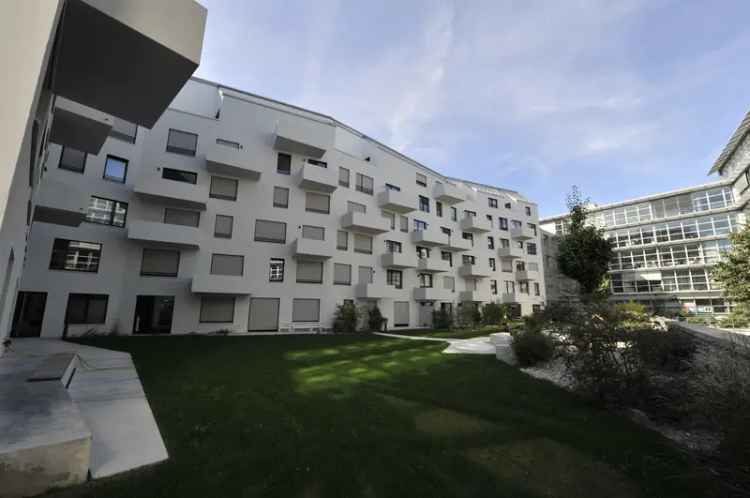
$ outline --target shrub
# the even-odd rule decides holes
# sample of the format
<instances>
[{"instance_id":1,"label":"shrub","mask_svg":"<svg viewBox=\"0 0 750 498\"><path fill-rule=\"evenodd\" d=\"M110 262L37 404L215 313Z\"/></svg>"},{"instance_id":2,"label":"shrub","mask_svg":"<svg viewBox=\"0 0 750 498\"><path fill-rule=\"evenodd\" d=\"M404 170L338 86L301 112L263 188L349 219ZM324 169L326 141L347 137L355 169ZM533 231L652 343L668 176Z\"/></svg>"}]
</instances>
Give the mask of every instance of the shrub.
<instances>
[{"instance_id":1,"label":"shrub","mask_svg":"<svg viewBox=\"0 0 750 498\"><path fill-rule=\"evenodd\" d=\"M727 316L720 320L720 324L722 327L737 328L746 328L750 327L750 307L746 304L737 304Z\"/></svg>"},{"instance_id":2,"label":"shrub","mask_svg":"<svg viewBox=\"0 0 750 498\"><path fill-rule=\"evenodd\" d=\"M479 310L477 305L473 303L464 303L457 307L455 322L458 327L463 328L471 328L477 326L481 321L481 313Z\"/></svg>"},{"instance_id":3,"label":"shrub","mask_svg":"<svg viewBox=\"0 0 750 498\"><path fill-rule=\"evenodd\" d=\"M378 332L382 330L382 327L385 320L377 305L376 305L369 309L368 314L368 327L371 332Z\"/></svg>"},{"instance_id":4,"label":"shrub","mask_svg":"<svg viewBox=\"0 0 750 498\"><path fill-rule=\"evenodd\" d=\"M693 337L675 328L670 328L665 331L650 329L644 329L633 332L632 336L641 361L644 366L663 371L685 371L690 368L697 347Z\"/></svg>"},{"instance_id":5,"label":"shrub","mask_svg":"<svg viewBox=\"0 0 750 498\"><path fill-rule=\"evenodd\" d=\"M448 330L453 327L453 317L452 313L446 310L441 309L433 311L433 327L436 329L443 329Z\"/></svg>"},{"instance_id":6,"label":"shrub","mask_svg":"<svg viewBox=\"0 0 750 498\"><path fill-rule=\"evenodd\" d=\"M482 320L485 325L502 325L507 321L509 314L508 305L499 303L487 303L482 309Z\"/></svg>"},{"instance_id":7,"label":"shrub","mask_svg":"<svg viewBox=\"0 0 750 498\"><path fill-rule=\"evenodd\" d=\"M512 339L511 346L518 362L520 366L525 367L531 366L551 360L555 352L555 341L548 335L536 329L526 329L513 334Z\"/></svg>"},{"instance_id":8,"label":"shrub","mask_svg":"<svg viewBox=\"0 0 750 498\"><path fill-rule=\"evenodd\" d=\"M615 304L613 307L615 312L618 316L617 318L623 328L636 329L650 326L651 320L651 316L645 305L631 301Z\"/></svg>"},{"instance_id":9,"label":"shrub","mask_svg":"<svg viewBox=\"0 0 750 498\"><path fill-rule=\"evenodd\" d=\"M334 317L333 330L336 333L354 333L357 329L357 324L359 323L360 313L356 306L352 303L347 302L337 306Z\"/></svg>"}]
</instances>

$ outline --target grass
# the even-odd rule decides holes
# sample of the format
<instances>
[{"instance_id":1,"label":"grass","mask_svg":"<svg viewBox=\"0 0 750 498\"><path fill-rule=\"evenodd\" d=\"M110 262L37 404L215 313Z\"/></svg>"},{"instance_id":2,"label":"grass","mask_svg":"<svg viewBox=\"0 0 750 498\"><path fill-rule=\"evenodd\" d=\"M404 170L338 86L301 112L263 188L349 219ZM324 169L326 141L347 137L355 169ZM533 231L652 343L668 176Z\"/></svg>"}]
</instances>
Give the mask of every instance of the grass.
<instances>
[{"instance_id":1,"label":"grass","mask_svg":"<svg viewBox=\"0 0 750 498\"><path fill-rule=\"evenodd\" d=\"M372 336L222 337L189 336L142 338L111 337L86 339L84 343L131 352L171 457L166 463L53 493L57 497L348 497L571 497L696 497L729 496L725 491L656 433L642 429L622 417L590 407L571 394L527 376L489 356L442 355L442 343L393 339Z\"/></svg>"}]
</instances>

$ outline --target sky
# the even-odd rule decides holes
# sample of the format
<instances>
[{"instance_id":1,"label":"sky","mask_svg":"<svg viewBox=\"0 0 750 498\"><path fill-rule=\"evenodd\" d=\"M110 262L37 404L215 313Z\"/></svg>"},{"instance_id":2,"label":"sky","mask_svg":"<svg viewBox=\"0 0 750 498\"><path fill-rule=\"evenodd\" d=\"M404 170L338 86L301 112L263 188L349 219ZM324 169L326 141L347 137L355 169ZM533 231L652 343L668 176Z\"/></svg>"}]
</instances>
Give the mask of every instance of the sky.
<instances>
[{"instance_id":1,"label":"sky","mask_svg":"<svg viewBox=\"0 0 750 498\"><path fill-rule=\"evenodd\" d=\"M566 195L575 184L593 203L606 203L716 180L706 174L750 106L750 30L746 29L750 11L748 0L536 0L392 1L314 0L302 1L198 0L209 10L202 59L196 76L327 114L443 174L516 190L538 204L541 217L564 213Z\"/></svg>"}]
</instances>

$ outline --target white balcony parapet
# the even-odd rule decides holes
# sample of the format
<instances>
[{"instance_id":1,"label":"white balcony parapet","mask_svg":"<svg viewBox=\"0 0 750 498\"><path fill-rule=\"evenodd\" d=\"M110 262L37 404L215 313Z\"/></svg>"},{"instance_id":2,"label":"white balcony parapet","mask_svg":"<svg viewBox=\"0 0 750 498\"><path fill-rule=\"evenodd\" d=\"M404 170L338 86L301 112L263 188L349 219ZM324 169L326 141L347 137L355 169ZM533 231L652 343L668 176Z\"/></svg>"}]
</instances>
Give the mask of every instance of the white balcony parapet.
<instances>
[{"instance_id":1,"label":"white balcony parapet","mask_svg":"<svg viewBox=\"0 0 750 498\"><path fill-rule=\"evenodd\" d=\"M473 216L467 215L462 218L460 222L460 227L462 231L469 232L489 232L492 228L489 221L485 218L482 218L478 216Z\"/></svg>"},{"instance_id":2,"label":"white balcony parapet","mask_svg":"<svg viewBox=\"0 0 750 498\"><path fill-rule=\"evenodd\" d=\"M378 194L377 198L379 207L386 210L399 213L408 213L416 210L416 201L410 196L403 192L387 189Z\"/></svg>"},{"instance_id":3,"label":"white balcony parapet","mask_svg":"<svg viewBox=\"0 0 750 498\"><path fill-rule=\"evenodd\" d=\"M476 291L466 290L459 293L459 301L464 302L485 302L490 301L489 297L486 292L475 290Z\"/></svg>"},{"instance_id":4,"label":"white balcony parapet","mask_svg":"<svg viewBox=\"0 0 750 498\"><path fill-rule=\"evenodd\" d=\"M411 232L411 240L415 245L431 247L446 246L449 241L449 237L445 234L441 232L428 230L415 230Z\"/></svg>"},{"instance_id":5,"label":"white balcony parapet","mask_svg":"<svg viewBox=\"0 0 750 498\"><path fill-rule=\"evenodd\" d=\"M498 254L499 258L504 259L519 259L524 257L524 250L516 246L509 247L502 247L498 249Z\"/></svg>"},{"instance_id":6,"label":"white balcony parapet","mask_svg":"<svg viewBox=\"0 0 750 498\"><path fill-rule=\"evenodd\" d=\"M208 194L206 187L189 183L170 180L143 174L136 182L134 188L135 193L144 197L166 202L177 205L193 209L205 210Z\"/></svg>"},{"instance_id":7,"label":"white balcony parapet","mask_svg":"<svg viewBox=\"0 0 750 498\"><path fill-rule=\"evenodd\" d=\"M514 227L510 229L510 235L512 239L519 240L528 240L536 238L532 229L526 226L521 227Z\"/></svg>"},{"instance_id":8,"label":"white balcony parapet","mask_svg":"<svg viewBox=\"0 0 750 498\"><path fill-rule=\"evenodd\" d=\"M114 124L114 120L110 115L63 97L58 97L55 101L55 105L49 137L49 141L90 154L99 154Z\"/></svg>"},{"instance_id":9,"label":"white balcony parapet","mask_svg":"<svg viewBox=\"0 0 750 498\"><path fill-rule=\"evenodd\" d=\"M162 244L166 246L198 249L200 246L200 229L193 227L142 220L129 220L127 226L127 235L128 239L142 242L146 242L154 244Z\"/></svg>"},{"instance_id":10,"label":"white balcony parapet","mask_svg":"<svg viewBox=\"0 0 750 498\"><path fill-rule=\"evenodd\" d=\"M261 169L252 166L250 157L242 150L218 144L213 144L206 154L206 167L208 171L216 174L223 175L233 176L255 181L259 180L261 176Z\"/></svg>"},{"instance_id":11,"label":"white balcony parapet","mask_svg":"<svg viewBox=\"0 0 750 498\"><path fill-rule=\"evenodd\" d=\"M302 167L297 177L299 187L305 190L319 191L325 193L333 193L338 187L338 171L332 167L324 167L305 162Z\"/></svg>"},{"instance_id":12,"label":"white balcony parapet","mask_svg":"<svg viewBox=\"0 0 750 498\"><path fill-rule=\"evenodd\" d=\"M439 288L426 288L416 287L413 291L413 298L418 301L453 301L456 295L457 294L449 289Z\"/></svg>"},{"instance_id":13,"label":"white balcony parapet","mask_svg":"<svg viewBox=\"0 0 750 498\"><path fill-rule=\"evenodd\" d=\"M472 265L467 263L461 265L458 272L460 276L467 278L483 278L488 277L492 275L492 271L487 264L478 262Z\"/></svg>"},{"instance_id":14,"label":"white balcony parapet","mask_svg":"<svg viewBox=\"0 0 750 498\"><path fill-rule=\"evenodd\" d=\"M417 259L417 267L416 265L417 272L426 273L431 273L448 272L452 269L449 262L440 258L435 256L428 258L421 258Z\"/></svg>"},{"instance_id":15,"label":"white balcony parapet","mask_svg":"<svg viewBox=\"0 0 750 498\"><path fill-rule=\"evenodd\" d=\"M335 252L333 239L327 240L321 240L298 237L294 242L292 248L292 254L295 259L299 259L321 261L326 260L331 258Z\"/></svg>"},{"instance_id":16,"label":"white balcony parapet","mask_svg":"<svg viewBox=\"0 0 750 498\"><path fill-rule=\"evenodd\" d=\"M381 256L381 266L388 268L415 268L417 265L416 256L412 254L408 255L403 253L397 253L386 253Z\"/></svg>"},{"instance_id":17,"label":"white balcony parapet","mask_svg":"<svg viewBox=\"0 0 750 498\"><path fill-rule=\"evenodd\" d=\"M309 119L299 118L295 119L283 119L278 121L274 133L274 149L319 159L329 150L333 148L335 128L331 124L323 123Z\"/></svg>"},{"instance_id":18,"label":"white balcony parapet","mask_svg":"<svg viewBox=\"0 0 750 498\"><path fill-rule=\"evenodd\" d=\"M342 216L341 221L341 227L350 231L374 235L385 233L390 231L390 224L388 220L378 214L353 211Z\"/></svg>"},{"instance_id":19,"label":"white balcony parapet","mask_svg":"<svg viewBox=\"0 0 750 498\"><path fill-rule=\"evenodd\" d=\"M521 281L539 280L539 272L534 270L516 270L516 280Z\"/></svg>"},{"instance_id":20,"label":"white balcony parapet","mask_svg":"<svg viewBox=\"0 0 750 498\"><path fill-rule=\"evenodd\" d=\"M42 178L35 194L36 205L34 209L34 221L75 227L79 226L86 216L90 194L75 186L48 178Z\"/></svg>"},{"instance_id":21,"label":"white balcony parapet","mask_svg":"<svg viewBox=\"0 0 750 498\"><path fill-rule=\"evenodd\" d=\"M447 244L443 245L443 249L447 251L456 252L468 251L473 247L470 241L463 238L457 234L454 234L450 236Z\"/></svg>"},{"instance_id":22,"label":"white balcony parapet","mask_svg":"<svg viewBox=\"0 0 750 498\"><path fill-rule=\"evenodd\" d=\"M364 283L355 285L355 297L361 299L380 299L390 297L398 290L393 287L385 285L381 283Z\"/></svg>"},{"instance_id":23,"label":"white balcony parapet","mask_svg":"<svg viewBox=\"0 0 750 498\"><path fill-rule=\"evenodd\" d=\"M238 296L250 295L249 286L242 276L234 276L201 274L193 277L191 282L190 289L192 293L197 294L233 295Z\"/></svg>"},{"instance_id":24,"label":"white balcony parapet","mask_svg":"<svg viewBox=\"0 0 750 498\"><path fill-rule=\"evenodd\" d=\"M433 197L437 200L442 202L445 204L454 204L465 201L467 197L465 193L455 185L443 182L436 182L433 189Z\"/></svg>"}]
</instances>

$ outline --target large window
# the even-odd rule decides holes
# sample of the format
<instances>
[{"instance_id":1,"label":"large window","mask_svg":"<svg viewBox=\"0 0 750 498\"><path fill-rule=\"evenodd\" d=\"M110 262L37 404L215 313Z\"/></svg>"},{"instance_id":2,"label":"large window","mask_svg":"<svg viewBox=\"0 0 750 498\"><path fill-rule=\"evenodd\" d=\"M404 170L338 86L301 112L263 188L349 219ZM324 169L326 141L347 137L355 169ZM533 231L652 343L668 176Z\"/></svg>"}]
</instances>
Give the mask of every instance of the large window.
<instances>
[{"instance_id":1,"label":"large window","mask_svg":"<svg viewBox=\"0 0 750 498\"><path fill-rule=\"evenodd\" d=\"M498 208L498 200L495 198L488 198L488 204L490 208Z\"/></svg>"},{"instance_id":2,"label":"large window","mask_svg":"<svg viewBox=\"0 0 750 498\"><path fill-rule=\"evenodd\" d=\"M63 147L61 153L60 160L58 168L80 173L84 173L87 153L68 147Z\"/></svg>"},{"instance_id":3,"label":"large window","mask_svg":"<svg viewBox=\"0 0 750 498\"><path fill-rule=\"evenodd\" d=\"M128 208L128 204L123 202L92 196L91 196L87 211L86 218L87 222L113 226L118 227L124 227L126 220Z\"/></svg>"},{"instance_id":4,"label":"large window","mask_svg":"<svg viewBox=\"0 0 750 498\"><path fill-rule=\"evenodd\" d=\"M325 228L316 226L306 225L302 225L302 238L306 239L319 240L325 240Z\"/></svg>"},{"instance_id":5,"label":"large window","mask_svg":"<svg viewBox=\"0 0 750 498\"><path fill-rule=\"evenodd\" d=\"M305 210L309 212L328 214L330 211L330 196L323 194L316 193L312 192L306 192L305 206Z\"/></svg>"},{"instance_id":6,"label":"large window","mask_svg":"<svg viewBox=\"0 0 750 498\"><path fill-rule=\"evenodd\" d=\"M355 212L366 213L366 205L359 203L358 203L351 201L347 201L347 212L350 213Z\"/></svg>"},{"instance_id":7,"label":"large window","mask_svg":"<svg viewBox=\"0 0 750 498\"><path fill-rule=\"evenodd\" d=\"M350 185L350 170L346 168L340 167L339 170L339 184L340 186L348 188Z\"/></svg>"},{"instance_id":8,"label":"large window","mask_svg":"<svg viewBox=\"0 0 750 498\"><path fill-rule=\"evenodd\" d=\"M385 242L386 252L391 253L401 253L402 251L402 246L401 242L390 240L385 240Z\"/></svg>"},{"instance_id":9,"label":"large window","mask_svg":"<svg viewBox=\"0 0 750 498\"><path fill-rule=\"evenodd\" d=\"M235 298L230 296L203 296L201 299L201 306L199 319L201 323L230 323L234 321Z\"/></svg>"},{"instance_id":10,"label":"large window","mask_svg":"<svg viewBox=\"0 0 750 498\"><path fill-rule=\"evenodd\" d=\"M181 170L170 168L162 168L162 178L186 183L195 184L197 183L197 173L188 171Z\"/></svg>"},{"instance_id":11,"label":"large window","mask_svg":"<svg viewBox=\"0 0 750 498\"><path fill-rule=\"evenodd\" d=\"M397 289L403 289L403 275L402 271L398 270L387 270L387 274L386 279L387 285L393 286Z\"/></svg>"},{"instance_id":12,"label":"large window","mask_svg":"<svg viewBox=\"0 0 750 498\"><path fill-rule=\"evenodd\" d=\"M105 162L103 177L104 179L120 183L125 183L126 179L128 165L128 161L124 159L109 155L108 155Z\"/></svg>"},{"instance_id":13,"label":"large window","mask_svg":"<svg viewBox=\"0 0 750 498\"><path fill-rule=\"evenodd\" d=\"M271 258L269 265L269 282L284 282L285 260L281 258Z\"/></svg>"},{"instance_id":14,"label":"large window","mask_svg":"<svg viewBox=\"0 0 750 498\"><path fill-rule=\"evenodd\" d=\"M427 230L428 226L428 224L422 220L414 219L414 230L417 231L422 231Z\"/></svg>"},{"instance_id":15,"label":"large window","mask_svg":"<svg viewBox=\"0 0 750 498\"><path fill-rule=\"evenodd\" d=\"M429 213L430 211L430 203L429 198L428 198L424 196L420 196L418 197L419 201L419 210L425 212Z\"/></svg>"},{"instance_id":16,"label":"large window","mask_svg":"<svg viewBox=\"0 0 750 498\"><path fill-rule=\"evenodd\" d=\"M113 126L108 136L130 143L135 144L137 132L137 125L122 119L113 116Z\"/></svg>"},{"instance_id":17,"label":"large window","mask_svg":"<svg viewBox=\"0 0 750 498\"><path fill-rule=\"evenodd\" d=\"M351 285L351 265L347 264L335 263L334 266L334 284L339 285Z\"/></svg>"},{"instance_id":18,"label":"large window","mask_svg":"<svg viewBox=\"0 0 750 498\"><path fill-rule=\"evenodd\" d=\"M68 299L66 318L68 324L98 324L105 323L108 304L108 295L102 294L88 294L70 293Z\"/></svg>"},{"instance_id":19,"label":"large window","mask_svg":"<svg viewBox=\"0 0 750 498\"><path fill-rule=\"evenodd\" d=\"M238 185L238 180L216 176L212 176L211 179L209 197L214 198L234 201L237 199Z\"/></svg>"},{"instance_id":20,"label":"large window","mask_svg":"<svg viewBox=\"0 0 750 498\"><path fill-rule=\"evenodd\" d=\"M357 172L356 177L356 182L355 187L357 191L370 195L373 195L374 189L374 182L373 178L363 174Z\"/></svg>"},{"instance_id":21,"label":"large window","mask_svg":"<svg viewBox=\"0 0 750 498\"><path fill-rule=\"evenodd\" d=\"M291 175L291 155L284 153L278 153L277 160L277 172L281 174L287 175Z\"/></svg>"},{"instance_id":22,"label":"large window","mask_svg":"<svg viewBox=\"0 0 750 498\"><path fill-rule=\"evenodd\" d=\"M373 250L372 251L373 247L372 243L373 241L372 237L364 234L360 234L354 233L354 251L359 253L372 254Z\"/></svg>"},{"instance_id":23,"label":"large window","mask_svg":"<svg viewBox=\"0 0 750 498\"><path fill-rule=\"evenodd\" d=\"M140 274L143 276L178 277L180 258L180 252L176 250L169 250L144 248L142 253L141 270Z\"/></svg>"},{"instance_id":24,"label":"large window","mask_svg":"<svg viewBox=\"0 0 750 498\"><path fill-rule=\"evenodd\" d=\"M258 219L255 224L254 240L262 242L282 243L282 244L286 242L286 223L267 220L262 220Z\"/></svg>"},{"instance_id":25,"label":"large window","mask_svg":"<svg viewBox=\"0 0 750 498\"><path fill-rule=\"evenodd\" d=\"M416 173L416 184L420 186L425 187L427 186L427 179L426 175L420 173Z\"/></svg>"},{"instance_id":26,"label":"large window","mask_svg":"<svg viewBox=\"0 0 750 498\"><path fill-rule=\"evenodd\" d=\"M433 275L430 273L419 273L418 278L419 288L433 288Z\"/></svg>"},{"instance_id":27,"label":"large window","mask_svg":"<svg viewBox=\"0 0 750 498\"><path fill-rule=\"evenodd\" d=\"M102 244L64 239L54 239L50 265L50 269L59 270L75 271L96 273L98 271L102 248Z\"/></svg>"},{"instance_id":28,"label":"large window","mask_svg":"<svg viewBox=\"0 0 750 498\"><path fill-rule=\"evenodd\" d=\"M214 236L218 238L232 238L233 232L233 218L232 216L216 214Z\"/></svg>"},{"instance_id":29,"label":"large window","mask_svg":"<svg viewBox=\"0 0 750 498\"><path fill-rule=\"evenodd\" d=\"M408 327L409 323L409 302L405 301L397 302L399 301L394 301L394 327Z\"/></svg>"},{"instance_id":30,"label":"large window","mask_svg":"<svg viewBox=\"0 0 750 498\"><path fill-rule=\"evenodd\" d=\"M198 134L192 133L173 129L169 129L166 151L179 154L191 156L195 156L197 147Z\"/></svg>"},{"instance_id":31,"label":"large window","mask_svg":"<svg viewBox=\"0 0 750 498\"><path fill-rule=\"evenodd\" d=\"M337 249L346 251L347 249L348 251L348 232L344 231L337 231Z\"/></svg>"},{"instance_id":32,"label":"large window","mask_svg":"<svg viewBox=\"0 0 750 498\"><path fill-rule=\"evenodd\" d=\"M289 204L289 189L287 188L275 186L273 193L273 206L281 208L288 208Z\"/></svg>"},{"instance_id":33,"label":"large window","mask_svg":"<svg viewBox=\"0 0 750 498\"><path fill-rule=\"evenodd\" d=\"M165 208L164 223L168 224L181 225L193 227L198 227L200 219L200 211L187 210L174 208Z\"/></svg>"},{"instance_id":34,"label":"large window","mask_svg":"<svg viewBox=\"0 0 750 498\"><path fill-rule=\"evenodd\" d=\"M243 276L244 256L240 255L216 254L212 254L210 274L214 275Z\"/></svg>"},{"instance_id":35,"label":"large window","mask_svg":"<svg viewBox=\"0 0 750 498\"><path fill-rule=\"evenodd\" d=\"M293 322L319 322L320 318L320 299L309 299L295 298L293 302L292 318Z\"/></svg>"},{"instance_id":36,"label":"large window","mask_svg":"<svg viewBox=\"0 0 750 498\"><path fill-rule=\"evenodd\" d=\"M323 261L309 261L299 260L297 263L296 283L314 283L319 284L323 282Z\"/></svg>"}]
</instances>

